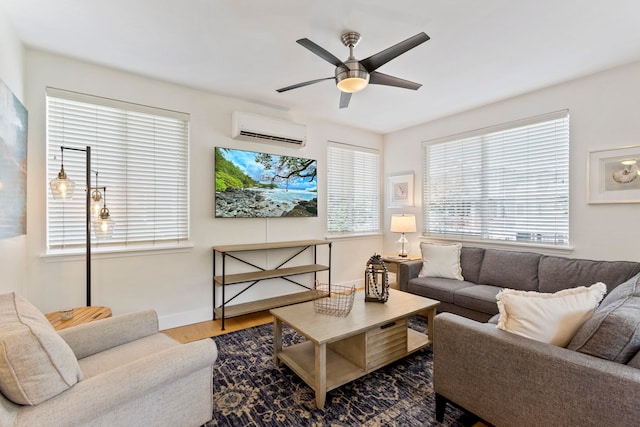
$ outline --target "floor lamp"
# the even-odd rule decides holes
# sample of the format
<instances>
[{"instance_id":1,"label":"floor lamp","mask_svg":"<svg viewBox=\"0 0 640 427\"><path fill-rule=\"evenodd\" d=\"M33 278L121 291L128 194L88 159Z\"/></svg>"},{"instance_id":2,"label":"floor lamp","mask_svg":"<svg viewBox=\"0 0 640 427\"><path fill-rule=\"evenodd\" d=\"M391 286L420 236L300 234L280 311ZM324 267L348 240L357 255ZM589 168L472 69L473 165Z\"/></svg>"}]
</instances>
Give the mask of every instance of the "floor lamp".
<instances>
[{"instance_id":1,"label":"floor lamp","mask_svg":"<svg viewBox=\"0 0 640 427\"><path fill-rule=\"evenodd\" d=\"M95 191L100 187L91 187L91 147L87 145L84 149L61 146L61 169L56 178L50 181L50 187L54 199L72 199L75 188L75 182L68 177L64 169L64 150L69 150L82 152L86 152L86 225L86 305L91 306L91 200L100 201L101 196L97 196ZM113 231L113 221L110 217L109 211L106 207L106 198L104 204L93 224L97 234L110 235ZM104 190L106 196L106 187L102 187Z\"/></svg>"}]
</instances>

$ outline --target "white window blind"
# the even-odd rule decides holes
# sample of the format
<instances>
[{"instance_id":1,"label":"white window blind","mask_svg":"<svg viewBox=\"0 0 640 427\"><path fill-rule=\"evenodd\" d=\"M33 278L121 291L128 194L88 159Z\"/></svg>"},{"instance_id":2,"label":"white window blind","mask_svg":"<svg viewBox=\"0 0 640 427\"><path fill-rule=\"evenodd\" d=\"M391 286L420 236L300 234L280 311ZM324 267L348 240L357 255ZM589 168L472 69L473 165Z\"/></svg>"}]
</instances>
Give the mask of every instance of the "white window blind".
<instances>
[{"instance_id":1,"label":"white window blind","mask_svg":"<svg viewBox=\"0 0 640 427\"><path fill-rule=\"evenodd\" d=\"M189 235L189 206L188 157L189 115L135 104L54 89L47 87L47 181L56 177L60 168L61 146L83 149L91 145L91 186L106 187L106 205L116 223L113 236L108 239L93 240L94 244L109 246L169 244L187 240ZM47 191L48 246L49 250L79 247L86 245L85 200L86 153L64 150L64 167L68 177L76 182L75 194L72 200L54 200L50 191Z\"/></svg>"},{"instance_id":2,"label":"white window blind","mask_svg":"<svg viewBox=\"0 0 640 427\"><path fill-rule=\"evenodd\" d=\"M565 246L569 244L569 116L567 110L443 139L423 143L423 231L426 235L464 240L516 241L520 243Z\"/></svg>"},{"instance_id":3,"label":"white window blind","mask_svg":"<svg viewBox=\"0 0 640 427\"><path fill-rule=\"evenodd\" d=\"M328 146L328 194L327 199L328 233L367 233L380 231L379 155L377 151L359 147L331 142Z\"/></svg>"}]
</instances>

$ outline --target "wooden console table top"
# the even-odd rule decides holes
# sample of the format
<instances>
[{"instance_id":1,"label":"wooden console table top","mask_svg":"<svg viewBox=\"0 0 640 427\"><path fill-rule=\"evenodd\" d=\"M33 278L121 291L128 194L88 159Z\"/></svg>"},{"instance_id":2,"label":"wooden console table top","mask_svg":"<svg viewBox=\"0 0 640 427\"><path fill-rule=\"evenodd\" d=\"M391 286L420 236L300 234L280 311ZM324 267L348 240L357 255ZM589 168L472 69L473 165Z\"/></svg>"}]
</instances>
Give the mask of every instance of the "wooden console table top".
<instances>
[{"instance_id":1,"label":"wooden console table top","mask_svg":"<svg viewBox=\"0 0 640 427\"><path fill-rule=\"evenodd\" d=\"M91 306L87 307L79 307L73 309L73 317L68 320L62 320L59 310L45 315L54 328L56 330L60 330L101 319L107 318L112 316L112 312L110 308L101 306Z\"/></svg>"}]
</instances>

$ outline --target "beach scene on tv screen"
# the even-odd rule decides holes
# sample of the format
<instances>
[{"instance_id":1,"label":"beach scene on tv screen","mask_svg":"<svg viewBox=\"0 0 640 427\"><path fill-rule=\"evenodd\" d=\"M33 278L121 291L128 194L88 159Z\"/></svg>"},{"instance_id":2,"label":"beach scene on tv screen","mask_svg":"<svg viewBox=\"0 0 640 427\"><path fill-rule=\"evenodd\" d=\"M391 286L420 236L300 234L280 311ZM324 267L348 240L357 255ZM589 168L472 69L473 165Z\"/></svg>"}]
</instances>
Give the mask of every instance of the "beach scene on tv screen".
<instances>
[{"instance_id":1,"label":"beach scene on tv screen","mask_svg":"<svg viewBox=\"0 0 640 427\"><path fill-rule=\"evenodd\" d=\"M317 217L317 162L311 159L216 147L215 152L215 217L220 218L263 217Z\"/></svg>"}]
</instances>

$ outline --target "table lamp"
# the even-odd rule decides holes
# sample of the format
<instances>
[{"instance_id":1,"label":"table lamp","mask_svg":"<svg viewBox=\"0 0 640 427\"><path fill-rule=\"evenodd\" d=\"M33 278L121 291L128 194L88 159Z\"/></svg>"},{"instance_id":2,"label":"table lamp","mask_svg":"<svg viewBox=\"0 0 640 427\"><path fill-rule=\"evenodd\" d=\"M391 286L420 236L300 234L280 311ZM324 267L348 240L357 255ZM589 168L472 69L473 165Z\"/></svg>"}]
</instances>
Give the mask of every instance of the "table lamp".
<instances>
[{"instance_id":1,"label":"table lamp","mask_svg":"<svg viewBox=\"0 0 640 427\"><path fill-rule=\"evenodd\" d=\"M390 231L392 232L401 233L401 236L397 243L398 249L398 255L401 257L407 257L408 253L408 241L405 236L405 233L416 232L416 224L414 215L400 214L393 214L391 220Z\"/></svg>"}]
</instances>

